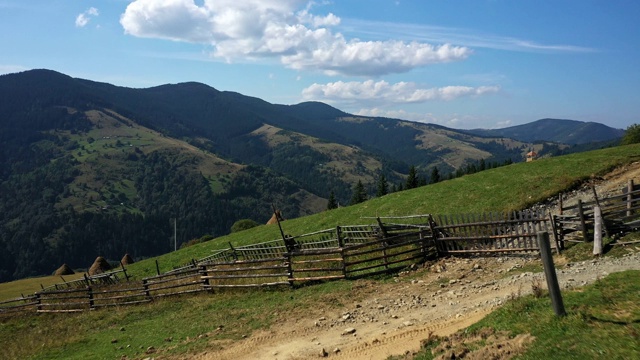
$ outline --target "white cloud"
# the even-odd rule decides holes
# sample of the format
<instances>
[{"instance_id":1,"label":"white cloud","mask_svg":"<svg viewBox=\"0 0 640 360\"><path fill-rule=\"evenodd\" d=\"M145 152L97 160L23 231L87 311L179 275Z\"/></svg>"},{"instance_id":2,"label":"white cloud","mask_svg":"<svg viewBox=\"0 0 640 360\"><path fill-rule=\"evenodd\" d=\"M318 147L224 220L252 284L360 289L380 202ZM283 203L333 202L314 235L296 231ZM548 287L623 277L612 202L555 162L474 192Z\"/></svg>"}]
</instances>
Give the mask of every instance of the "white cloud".
<instances>
[{"instance_id":1,"label":"white cloud","mask_svg":"<svg viewBox=\"0 0 640 360\"><path fill-rule=\"evenodd\" d=\"M486 33L473 29L437 26L420 24L397 23L380 21L347 18L341 20L341 25L351 33L357 36L376 37L380 38L391 37L406 41L413 41L443 43L453 43L476 48L485 48L519 52L575 53L585 53L599 51L593 48L567 44L544 44L529 40Z\"/></svg>"},{"instance_id":2,"label":"white cloud","mask_svg":"<svg viewBox=\"0 0 640 360\"><path fill-rule=\"evenodd\" d=\"M76 27L84 27L89 23L92 18L92 17L96 17L99 16L99 10L93 7L90 7L90 8L76 17L75 24Z\"/></svg>"},{"instance_id":3,"label":"white cloud","mask_svg":"<svg viewBox=\"0 0 640 360\"><path fill-rule=\"evenodd\" d=\"M484 116L457 114L440 114L409 112L404 110L384 109L374 107L372 108L363 108L353 114L357 115L371 117L384 117L424 123L436 124L455 129L470 129L477 128L492 129L512 126L512 120L497 121L496 123L495 119Z\"/></svg>"},{"instance_id":4,"label":"white cloud","mask_svg":"<svg viewBox=\"0 0 640 360\"><path fill-rule=\"evenodd\" d=\"M302 95L305 100L313 100L344 103L365 101L380 104L396 104L421 103L429 101L440 100L448 101L467 96L478 96L499 92L499 86L482 86L478 87L460 86L450 86L435 88L421 88L412 82L400 82L391 84L383 80L379 81L368 80L363 82L344 82L340 81L324 84L316 83L302 90Z\"/></svg>"},{"instance_id":5,"label":"white cloud","mask_svg":"<svg viewBox=\"0 0 640 360\"><path fill-rule=\"evenodd\" d=\"M406 42L397 40L375 41L363 41L356 39L348 39L342 34L331 29L342 21L335 14L315 15L310 12L312 6L319 5L313 2L304 7L305 0L203 0L202 5L198 5L192 0L136 0L130 3L121 17L120 22L127 34L139 37L147 37L208 44L214 48L212 55L229 61L270 57L276 57L287 67L298 70L318 70L330 74L378 76L384 74L405 72L417 67L466 59L472 52L469 48L447 44L435 45L417 41Z\"/></svg>"}]
</instances>

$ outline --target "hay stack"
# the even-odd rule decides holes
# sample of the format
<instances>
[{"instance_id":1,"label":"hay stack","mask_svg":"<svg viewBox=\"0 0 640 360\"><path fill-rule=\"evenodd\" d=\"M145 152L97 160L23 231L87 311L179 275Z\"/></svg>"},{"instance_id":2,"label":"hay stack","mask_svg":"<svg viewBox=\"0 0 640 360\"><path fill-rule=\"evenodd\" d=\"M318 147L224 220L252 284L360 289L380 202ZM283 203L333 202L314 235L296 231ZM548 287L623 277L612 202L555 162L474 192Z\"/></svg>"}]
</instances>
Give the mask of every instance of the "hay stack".
<instances>
[{"instance_id":1,"label":"hay stack","mask_svg":"<svg viewBox=\"0 0 640 360\"><path fill-rule=\"evenodd\" d=\"M88 272L90 276L106 272L107 271L111 270L111 266L110 265L102 256L98 256L90 268Z\"/></svg>"},{"instance_id":2,"label":"hay stack","mask_svg":"<svg viewBox=\"0 0 640 360\"><path fill-rule=\"evenodd\" d=\"M127 252L122 259L121 262L122 265L129 265L134 263L134 260Z\"/></svg>"},{"instance_id":3,"label":"hay stack","mask_svg":"<svg viewBox=\"0 0 640 360\"><path fill-rule=\"evenodd\" d=\"M57 269L54 274L55 275L59 276L62 275L70 275L76 273L65 263Z\"/></svg>"}]
</instances>

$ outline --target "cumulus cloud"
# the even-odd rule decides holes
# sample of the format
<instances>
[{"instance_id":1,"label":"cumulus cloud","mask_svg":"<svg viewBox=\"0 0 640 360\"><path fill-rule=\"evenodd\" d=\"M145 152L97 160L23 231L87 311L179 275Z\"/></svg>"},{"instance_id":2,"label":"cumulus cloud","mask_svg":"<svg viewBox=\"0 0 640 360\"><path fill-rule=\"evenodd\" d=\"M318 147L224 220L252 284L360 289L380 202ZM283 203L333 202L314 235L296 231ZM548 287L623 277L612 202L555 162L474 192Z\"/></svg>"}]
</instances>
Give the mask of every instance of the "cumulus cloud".
<instances>
[{"instance_id":1,"label":"cumulus cloud","mask_svg":"<svg viewBox=\"0 0 640 360\"><path fill-rule=\"evenodd\" d=\"M314 84L302 90L302 95L305 100L315 100L333 102L347 102L367 101L382 104L396 104L419 103L436 100L448 101L467 96L478 96L499 92L499 86L482 86L478 87L460 86L448 86L436 88L421 88L412 82L400 82L392 84L383 80L379 81L368 80L363 82L346 82L340 81L324 84Z\"/></svg>"},{"instance_id":2,"label":"cumulus cloud","mask_svg":"<svg viewBox=\"0 0 640 360\"><path fill-rule=\"evenodd\" d=\"M99 10L93 7L90 7L90 8L76 17L75 24L76 27L85 27L90 21L93 17L95 17L99 16Z\"/></svg>"},{"instance_id":3,"label":"cumulus cloud","mask_svg":"<svg viewBox=\"0 0 640 360\"><path fill-rule=\"evenodd\" d=\"M298 70L319 70L329 74L373 76L405 72L417 67L465 59L472 53L469 48L447 44L436 45L415 41L408 42L396 40L376 41L362 41L358 39L348 39L342 34L331 29L341 23L341 19L333 14L315 15L310 12L316 4L312 2L304 6L305 0L204 0L200 6L192 0L136 0L130 3L121 17L120 22L127 34L139 37L147 37L208 44L213 47L212 56L223 58L230 62L235 60L270 57L276 57L287 67Z\"/></svg>"}]
</instances>

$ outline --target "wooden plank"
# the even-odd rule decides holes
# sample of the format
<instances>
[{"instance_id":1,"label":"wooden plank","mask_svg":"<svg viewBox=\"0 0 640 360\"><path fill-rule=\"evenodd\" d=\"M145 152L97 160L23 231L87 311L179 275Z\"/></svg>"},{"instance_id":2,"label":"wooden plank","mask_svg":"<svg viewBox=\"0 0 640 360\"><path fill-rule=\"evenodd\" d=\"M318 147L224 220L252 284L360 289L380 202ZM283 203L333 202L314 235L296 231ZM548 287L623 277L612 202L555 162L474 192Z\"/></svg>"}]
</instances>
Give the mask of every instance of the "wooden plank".
<instances>
[{"instance_id":1,"label":"wooden plank","mask_svg":"<svg viewBox=\"0 0 640 360\"><path fill-rule=\"evenodd\" d=\"M309 281L330 280L343 279L346 277L343 275L333 275L329 276L325 276L311 277L293 278L292 281L298 282L305 281Z\"/></svg>"},{"instance_id":2,"label":"wooden plank","mask_svg":"<svg viewBox=\"0 0 640 360\"><path fill-rule=\"evenodd\" d=\"M220 276L213 275L209 276L209 275L200 277L203 279L210 280L227 280L234 279L253 278L257 278L280 277L288 277L290 273L281 273L277 274L251 274L229 275L218 275Z\"/></svg>"},{"instance_id":3,"label":"wooden plank","mask_svg":"<svg viewBox=\"0 0 640 360\"><path fill-rule=\"evenodd\" d=\"M277 270L289 268L285 263L271 266L248 267L244 268L240 267L232 268L217 268L207 269L205 273L219 273L228 272L251 271L275 270Z\"/></svg>"},{"instance_id":4,"label":"wooden plank","mask_svg":"<svg viewBox=\"0 0 640 360\"><path fill-rule=\"evenodd\" d=\"M155 288L150 287L149 286L148 291L158 291L177 288L191 286L199 285L203 284L203 280L199 279L194 281L183 283L171 285Z\"/></svg>"},{"instance_id":5,"label":"wooden plank","mask_svg":"<svg viewBox=\"0 0 640 360\"><path fill-rule=\"evenodd\" d=\"M133 305L152 302L154 300L150 299L141 299L143 300L129 301L116 303L98 304L94 304L93 308L111 307L122 306Z\"/></svg>"},{"instance_id":6,"label":"wooden plank","mask_svg":"<svg viewBox=\"0 0 640 360\"><path fill-rule=\"evenodd\" d=\"M341 262L344 260L341 258L330 258L326 259L322 259L302 260L295 260L291 262L294 264L309 264L314 263L333 262Z\"/></svg>"}]
</instances>

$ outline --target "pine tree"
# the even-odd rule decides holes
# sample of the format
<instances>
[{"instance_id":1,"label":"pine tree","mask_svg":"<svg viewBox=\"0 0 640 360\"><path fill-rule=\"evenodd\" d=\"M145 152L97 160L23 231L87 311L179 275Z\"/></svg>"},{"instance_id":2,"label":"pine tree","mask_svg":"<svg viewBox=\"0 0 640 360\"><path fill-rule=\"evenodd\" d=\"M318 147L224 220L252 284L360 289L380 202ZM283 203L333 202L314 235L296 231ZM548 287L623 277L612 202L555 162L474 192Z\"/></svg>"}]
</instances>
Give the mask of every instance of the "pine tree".
<instances>
[{"instance_id":1,"label":"pine tree","mask_svg":"<svg viewBox=\"0 0 640 360\"><path fill-rule=\"evenodd\" d=\"M338 206L338 204L336 200L335 195L333 191L331 191L329 197L327 206L327 210L329 210L336 209Z\"/></svg>"},{"instance_id":2,"label":"pine tree","mask_svg":"<svg viewBox=\"0 0 640 360\"><path fill-rule=\"evenodd\" d=\"M441 181L441 179L439 171L437 167L434 167L432 170L430 177L430 183L435 184L433 183L437 183Z\"/></svg>"},{"instance_id":3,"label":"pine tree","mask_svg":"<svg viewBox=\"0 0 640 360\"><path fill-rule=\"evenodd\" d=\"M379 179L378 181L377 188L376 197L381 197L389 193L388 183L384 174L381 174Z\"/></svg>"},{"instance_id":4,"label":"pine tree","mask_svg":"<svg viewBox=\"0 0 640 360\"><path fill-rule=\"evenodd\" d=\"M412 189L418 187L418 183L417 172L415 166L412 165L409 170L409 173L407 178L406 181L405 189Z\"/></svg>"},{"instance_id":5,"label":"pine tree","mask_svg":"<svg viewBox=\"0 0 640 360\"><path fill-rule=\"evenodd\" d=\"M352 197L350 205L353 205L361 203L367 200L367 194L364 188L364 186L360 180L358 180L358 182L354 188Z\"/></svg>"}]
</instances>

